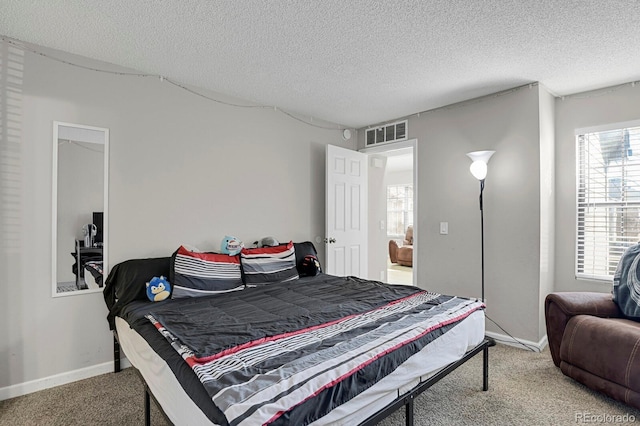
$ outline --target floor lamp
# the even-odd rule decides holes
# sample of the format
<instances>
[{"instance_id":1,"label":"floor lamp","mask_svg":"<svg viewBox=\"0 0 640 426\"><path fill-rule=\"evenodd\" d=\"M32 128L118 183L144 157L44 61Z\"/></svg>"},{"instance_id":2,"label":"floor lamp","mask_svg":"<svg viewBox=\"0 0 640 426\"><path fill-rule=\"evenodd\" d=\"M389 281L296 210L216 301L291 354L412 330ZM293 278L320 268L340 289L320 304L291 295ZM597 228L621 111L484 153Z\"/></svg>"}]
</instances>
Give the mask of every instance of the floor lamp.
<instances>
[{"instance_id":1,"label":"floor lamp","mask_svg":"<svg viewBox=\"0 0 640 426\"><path fill-rule=\"evenodd\" d=\"M479 180L480 186L479 204L481 216L481 262L482 278L481 301L485 301L484 293L485 281L484 254L484 230L483 207L483 194L487 172L487 163L495 151L491 150L485 150L483 151L478 151L467 153L467 156L471 159L472 163L470 167L470 171L475 178Z\"/></svg>"}]
</instances>

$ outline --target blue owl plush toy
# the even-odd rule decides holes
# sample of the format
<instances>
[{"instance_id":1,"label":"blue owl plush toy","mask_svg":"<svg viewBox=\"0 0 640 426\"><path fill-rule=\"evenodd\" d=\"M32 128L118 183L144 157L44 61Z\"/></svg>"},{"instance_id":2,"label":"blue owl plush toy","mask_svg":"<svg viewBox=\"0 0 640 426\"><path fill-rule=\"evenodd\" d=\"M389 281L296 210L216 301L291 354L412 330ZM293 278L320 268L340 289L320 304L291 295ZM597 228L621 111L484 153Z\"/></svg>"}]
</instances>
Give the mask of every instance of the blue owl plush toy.
<instances>
[{"instance_id":1,"label":"blue owl plush toy","mask_svg":"<svg viewBox=\"0 0 640 426\"><path fill-rule=\"evenodd\" d=\"M171 287L169 281L163 276L158 277L153 277L150 281L146 283L146 290L149 300L154 301L161 301L167 299L170 295L171 291Z\"/></svg>"}]
</instances>

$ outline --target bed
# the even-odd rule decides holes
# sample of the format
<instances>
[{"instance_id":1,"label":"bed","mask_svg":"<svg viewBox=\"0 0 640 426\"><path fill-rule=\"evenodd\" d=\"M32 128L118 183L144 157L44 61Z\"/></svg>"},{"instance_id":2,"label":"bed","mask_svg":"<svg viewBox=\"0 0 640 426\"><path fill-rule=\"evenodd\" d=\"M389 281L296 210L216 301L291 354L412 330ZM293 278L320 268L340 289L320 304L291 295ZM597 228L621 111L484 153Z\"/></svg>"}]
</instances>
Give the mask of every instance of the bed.
<instances>
[{"instance_id":1,"label":"bed","mask_svg":"<svg viewBox=\"0 0 640 426\"><path fill-rule=\"evenodd\" d=\"M374 424L403 405L407 410L406 424L413 424L413 398L475 355L484 352L483 389L487 389L488 347L494 343L484 336L484 305L478 300L436 294L410 286L397 286L356 278L319 274L202 297L174 299L154 303L142 297L141 286L153 276L172 276L173 258L134 259L116 265L107 279L104 292L109 312L108 320L114 333L114 370L119 371L120 348L139 373L145 385L146 421L149 425L149 398L154 399L169 422L175 424L219 424L242 425L265 424ZM296 265L309 248L309 244L298 246Z\"/></svg>"}]
</instances>

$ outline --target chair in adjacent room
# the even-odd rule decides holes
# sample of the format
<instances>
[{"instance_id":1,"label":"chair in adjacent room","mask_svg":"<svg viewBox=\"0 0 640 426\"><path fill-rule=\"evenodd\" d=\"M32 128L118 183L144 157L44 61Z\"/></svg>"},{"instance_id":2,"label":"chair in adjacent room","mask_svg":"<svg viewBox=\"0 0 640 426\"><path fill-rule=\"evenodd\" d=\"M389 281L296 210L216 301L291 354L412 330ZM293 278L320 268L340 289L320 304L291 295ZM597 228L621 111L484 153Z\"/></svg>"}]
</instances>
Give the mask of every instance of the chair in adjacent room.
<instances>
[{"instance_id":1,"label":"chair in adjacent room","mask_svg":"<svg viewBox=\"0 0 640 426\"><path fill-rule=\"evenodd\" d=\"M399 246L395 240L389 240L389 255L391 263L395 263L399 265L405 266L412 267L413 251L413 226L408 226L406 232L405 237L403 241L403 245Z\"/></svg>"}]
</instances>

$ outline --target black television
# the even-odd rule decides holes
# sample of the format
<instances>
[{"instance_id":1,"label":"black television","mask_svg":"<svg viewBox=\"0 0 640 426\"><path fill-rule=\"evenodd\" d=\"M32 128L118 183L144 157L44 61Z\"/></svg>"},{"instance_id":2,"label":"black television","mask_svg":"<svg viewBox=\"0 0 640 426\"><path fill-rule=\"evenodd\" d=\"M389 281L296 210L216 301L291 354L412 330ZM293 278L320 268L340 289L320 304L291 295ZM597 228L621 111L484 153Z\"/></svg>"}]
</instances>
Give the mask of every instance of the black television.
<instances>
[{"instance_id":1,"label":"black television","mask_svg":"<svg viewBox=\"0 0 640 426\"><path fill-rule=\"evenodd\" d=\"M92 220L97 229L96 235L94 239L94 244L98 244L99 242L100 246L103 242L103 212L93 212L93 216Z\"/></svg>"}]
</instances>

